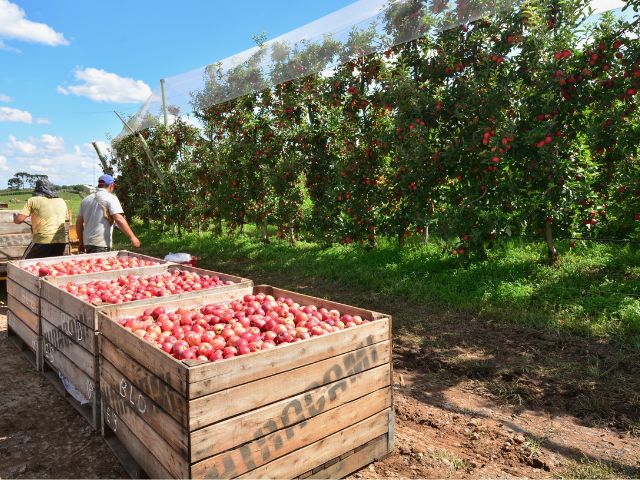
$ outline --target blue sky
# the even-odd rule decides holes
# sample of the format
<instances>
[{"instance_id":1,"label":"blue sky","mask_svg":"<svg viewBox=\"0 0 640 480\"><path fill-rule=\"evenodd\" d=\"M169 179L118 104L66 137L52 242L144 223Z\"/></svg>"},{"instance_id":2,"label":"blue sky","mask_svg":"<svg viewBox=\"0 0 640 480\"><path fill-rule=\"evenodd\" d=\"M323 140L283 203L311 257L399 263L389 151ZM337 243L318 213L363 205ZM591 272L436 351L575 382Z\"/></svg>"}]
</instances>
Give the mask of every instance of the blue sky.
<instances>
[{"instance_id":1,"label":"blue sky","mask_svg":"<svg viewBox=\"0 0 640 480\"><path fill-rule=\"evenodd\" d=\"M90 142L96 140L106 149L108 135L114 136L120 132L122 126L112 110L133 114L162 78L169 78L238 53L253 46L252 36L264 31L271 38L281 35L350 4L354 0L327 0L308 2L297 0L246 0L239 2L216 0L151 1L91 0L0 0L0 189L18 171L47 174L57 184L93 184L100 173L96 156ZM619 0L595 0L599 8L610 8L619 4Z\"/></svg>"}]
</instances>

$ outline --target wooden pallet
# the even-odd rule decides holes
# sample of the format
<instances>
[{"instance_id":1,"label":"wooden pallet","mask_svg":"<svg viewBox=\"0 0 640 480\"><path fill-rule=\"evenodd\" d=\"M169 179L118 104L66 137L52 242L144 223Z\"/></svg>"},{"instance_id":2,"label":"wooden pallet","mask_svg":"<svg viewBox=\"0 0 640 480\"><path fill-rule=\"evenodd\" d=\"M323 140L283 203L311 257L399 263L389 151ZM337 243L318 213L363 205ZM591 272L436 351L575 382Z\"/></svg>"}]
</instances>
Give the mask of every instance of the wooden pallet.
<instances>
[{"instance_id":1,"label":"wooden pallet","mask_svg":"<svg viewBox=\"0 0 640 480\"><path fill-rule=\"evenodd\" d=\"M123 328L112 320L134 317L144 311L142 307L114 307L100 311L100 383L105 425L110 428L146 473L153 478L236 478L284 478L353 470L389 452L392 447L391 318L382 314L266 286L256 286L252 292L289 297L300 303L312 304L369 319L369 323L338 332L219 362L178 361ZM191 299L191 306L218 303L214 294ZM159 304L170 310L189 303L167 301ZM238 291L235 298L242 298L244 292Z\"/></svg>"},{"instance_id":2,"label":"wooden pallet","mask_svg":"<svg viewBox=\"0 0 640 480\"><path fill-rule=\"evenodd\" d=\"M240 289L249 290L253 283L248 279L205 270L171 264L155 266L71 276L51 277L41 281L41 325L45 363L54 371L62 374L88 398L85 393L93 395L91 405L91 415L87 417L95 430L100 430L101 420L100 395L98 363L98 338L99 330L97 316L98 312L107 308L113 308L113 305L94 306L57 287L71 281L79 284L97 280L107 280L126 275L153 275L167 271L178 270L195 271L202 275L217 275L222 279L236 282L235 284L212 289L222 294ZM161 297L127 303L128 306L140 305L146 308L171 298L178 302L189 302L189 299L201 294L201 292L191 292L167 297Z\"/></svg>"},{"instance_id":3,"label":"wooden pallet","mask_svg":"<svg viewBox=\"0 0 640 480\"><path fill-rule=\"evenodd\" d=\"M41 337L31 330L22 322L16 316L12 311L7 311L7 334L8 338L25 356L36 371L41 371L42 367L42 350Z\"/></svg>"}]
</instances>

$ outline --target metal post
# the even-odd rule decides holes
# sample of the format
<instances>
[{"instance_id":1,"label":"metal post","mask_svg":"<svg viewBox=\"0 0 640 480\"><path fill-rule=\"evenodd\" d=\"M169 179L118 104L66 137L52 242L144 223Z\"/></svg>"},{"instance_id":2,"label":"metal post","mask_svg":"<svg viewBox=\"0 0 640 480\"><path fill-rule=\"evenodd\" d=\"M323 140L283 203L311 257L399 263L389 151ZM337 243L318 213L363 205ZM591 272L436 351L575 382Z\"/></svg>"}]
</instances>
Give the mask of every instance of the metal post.
<instances>
[{"instance_id":1,"label":"metal post","mask_svg":"<svg viewBox=\"0 0 640 480\"><path fill-rule=\"evenodd\" d=\"M168 119L166 102L165 83L165 79L161 79L160 81L162 98L162 106L163 110L164 122L165 128L168 124Z\"/></svg>"}]
</instances>

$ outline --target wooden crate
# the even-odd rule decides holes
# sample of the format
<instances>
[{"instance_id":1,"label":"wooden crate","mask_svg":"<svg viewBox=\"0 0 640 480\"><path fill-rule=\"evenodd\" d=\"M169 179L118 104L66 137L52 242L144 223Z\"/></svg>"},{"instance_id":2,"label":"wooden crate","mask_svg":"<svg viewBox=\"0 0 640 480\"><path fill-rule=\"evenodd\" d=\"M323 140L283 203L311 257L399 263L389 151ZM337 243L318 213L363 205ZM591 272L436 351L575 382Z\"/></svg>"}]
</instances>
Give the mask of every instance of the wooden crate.
<instances>
[{"instance_id":1,"label":"wooden crate","mask_svg":"<svg viewBox=\"0 0 640 480\"><path fill-rule=\"evenodd\" d=\"M19 224L13 223L13 214L19 212L16 210L4 210L0 212L0 278L4 278L7 272L7 266L10 261L21 258L24 253L31 242L31 227L25 223Z\"/></svg>"},{"instance_id":2,"label":"wooden crate","mask_svg":"<svg viewBox=\"0 0 640 480\"><path fill-rule=\"evenodd\" d=\"M390 452L393 442L391 318L386 315L266 286L255 286L253 292L293 298L298 303L316 305L373 320L368 323L322 336L218 362L178 361L124 329L114 320L136 316L144 311L142 307L107 308L100 312L100 384L105 431L111 430L150 478L232 478L291 478L303 475L345 475ZM170 299L160 304L169 310L182 306L195 306L229 300L208 294L179 304ZM245 292L237 291L230 296L242 297Z\"/></svg>"},{"instance_id":3,"label":"wooden crate","mask_svg":"<svg viewBox=\"0 0 640 480\"><path fill-rule=\"evenodd\" d=\"M33 335L40 337L41 333L40 310L41 306L40 295L42 277L35 276L22 268L40 262L47 264L54 264L71 258L62 256L36 259L20 260L15 260L8 263L7 290L7 302L9 310L16 316L15 321L24 323L20 328L16 328L15 332L19 336L24 333L23 341L31 344ZM104 258L130 256L155 261L162 265L148 267L139 267L143 269L157 269L163 265L170 265L170 263L163 260L127 251L115 251L100 253L73 256L73 260L93 258ZM38 341L35 353L37 359L36 364L41 368L44 364L42 358L43 352L41 348L42 343ZM116 271L121 273L133 271L131 269ZM81 276L65 277L66 278L78 278Z\"/></svg>"},{"instance_id":4,"label":"wooden crate","mask_svg":"<svg viewBox=\"0 0 640 480\"><path fill-rule=\"evenodd\" d=\"M23 352L33 367L38 371L42 370L41 341L41 337L37 335L21 321L18 318L10 309L7 313L7 337L19 350Z\"/></svg>"},{"instance_id":5,"label":"wooden crate","mask_svg":"<svg viewBox=\"0 0 640 480\"><path fill-rule=\"evenodd\" d=\"M42 331L43 365L45 372L52 371L56 374L50 377L55 379L60 374L67 378L86 398L91 400L88 408L79 409L96 431L100 426L100 396L98 366L98 329L97 313L101 310L115 307L113 305L95 306L57 287L72 281L79 284L97 280L110 280L125 275L154 275L167 271L180 270L196 272L202 275L216 275L225 281L234 281L234 285L218 287L212 290L220 294L240 289L246 290L252 288L253 282L244 278L196 268L170 264L115 271L103 272L72 276L49 277L41 281L41 327ZM147 308L151 305L164 302L168 297L177 302L189 302L189 299L201 295L203 291L199 291L164 297L159 297L121 304L117 307L137 305Z\"/></svg>"}]
</instances>

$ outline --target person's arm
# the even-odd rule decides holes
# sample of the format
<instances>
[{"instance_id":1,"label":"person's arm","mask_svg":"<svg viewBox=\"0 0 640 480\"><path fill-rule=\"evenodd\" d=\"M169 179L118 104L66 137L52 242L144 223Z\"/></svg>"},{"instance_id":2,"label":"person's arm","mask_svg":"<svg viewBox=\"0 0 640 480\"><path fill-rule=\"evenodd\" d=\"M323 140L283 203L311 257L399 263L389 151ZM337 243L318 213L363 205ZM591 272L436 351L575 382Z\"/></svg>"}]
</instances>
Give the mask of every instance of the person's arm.
<instances>
[{"instance_id":1,"label":"person's arm","mask_svg":"<svg viewBox=\"0 0 640 480\"><path fill-rule=\"evenodd\" d=\"M78 215L76 219L76 232L79 240L79 244L78 249L80 253L84 252L83 231L83 217L79 215Z\"/></svg>"},{"instance_id":2,"label":"person's arm","mask_svg":"<svg viewBox=\"0 0 640 480\"><path fill-rule=\"evenodd\" d=\"M131 242L132 246L136 248L140 247L140 242L131 229L127 221L123 215L118 213L119 214L111 214L114 221L117 226L124 234L128 236Z\"/></svg>"},{"instance_id":3,"label":"person's arm","mask_svg":"<svg viewBox=\"0 0 640 480\"><path fill-rule=\"evenodd\" d=\"M20 224L24 222L28 216L21 213L17 213L19 214L14 214L14 220L13 220L15 224Z\"/></svg>"}]
</instances>

